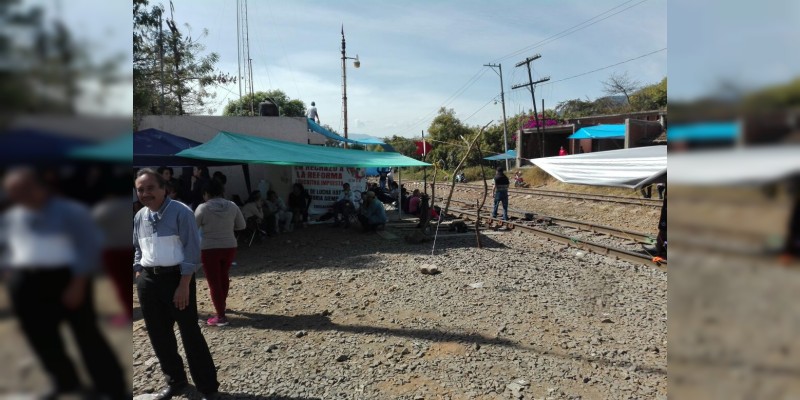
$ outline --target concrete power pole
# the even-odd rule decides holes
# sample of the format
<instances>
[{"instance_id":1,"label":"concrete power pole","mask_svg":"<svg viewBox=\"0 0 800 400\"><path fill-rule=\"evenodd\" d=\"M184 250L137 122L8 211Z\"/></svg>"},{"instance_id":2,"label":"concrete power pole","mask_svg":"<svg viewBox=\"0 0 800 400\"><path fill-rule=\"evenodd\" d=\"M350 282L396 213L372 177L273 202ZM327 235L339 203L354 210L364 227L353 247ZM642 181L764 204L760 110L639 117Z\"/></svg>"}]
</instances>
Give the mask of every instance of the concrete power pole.
<instances>
[{"instance_id":1,"label":"concrete power pole","mask_svg":"<svg viewBox=\"0 0 800 400\"><path fill-rule=\"evenodd\" d=\"M503 116L503 127L504 149L505 153L508 153L508 132L506 116L506 112L504 98L504 88L502 70L502 64L484 64L484 66L490 67L494 70L496 66L499 70L500 81L501 89L501 100ZM507 172L509 169L509 162L507 158L505 161Z\"/></svg>"},{"instance_id":2,"label":"concrete power pole","mask_svg":"<svg viewBox=\"0 0 800 400\"><path fill-rule=\"evenodd\" d=\"M534 116L537 127L537 132L540 137L540 146L541 152L540 157L544 157L544 138L541 132L536 103L535 98L535 85L539 83L545 82L550 80L550 77L546 77L537 81L532 81L532 76L530 63L537 59L541 58L541 54L536 54L535 56L529 57L515 65L515 67L519 67L523 65L527 65L528 79L529 77L528 83L516 85L512 86L512 89L517 89L523 87L528 87L532 97ZM520 157L519 152L522 149L518 149L518 161Z\"/></svg>"}]
</instances>

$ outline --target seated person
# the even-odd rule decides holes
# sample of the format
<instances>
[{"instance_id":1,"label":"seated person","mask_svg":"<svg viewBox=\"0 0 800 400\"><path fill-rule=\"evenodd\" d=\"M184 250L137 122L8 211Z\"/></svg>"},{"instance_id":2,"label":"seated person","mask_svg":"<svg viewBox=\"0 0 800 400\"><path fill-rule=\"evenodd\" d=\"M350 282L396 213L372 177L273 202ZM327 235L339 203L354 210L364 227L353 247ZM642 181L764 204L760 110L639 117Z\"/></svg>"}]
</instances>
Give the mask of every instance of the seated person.
<instances>
[{"instance_id":1,"label":"seated person","mask_svg":"<svg viewBox=\"0 0 800 400\"><path fill-rule=\"evenodd\" d=\"M246 221L253 219L256 221L257 226L262 227L264 220L264 216L262 204L262 199L260 191L256 190L256 191L251 192L244 204L241 207L241 211L243 216Z\"/></svg>"},{"instance_id":2,"label":"seated person","mask_svg":"<svg viewBox=\"0 0 800 400\"><path fill-rule=\"evenodd\" d=\"M412 195L409 199L408 204L408 208L407 212L412 215L419 216L419 210L421 199L420 193L418 189L414 189Z\"/></svg>"},{"instance_id":3,"label":"seated person","mask_svg":"<svg viewBox=\"0 0 800 400\"><path fill-rule=\"evenodd\" d=\"M361 224L363 231L366 232L375 230L379 227L386 224L387 218L383 204L377 199L374 192L368 191L365 198L365 202L360 211L358 218Z\"/></svg>"},{"instance_id":4,"label":"seated person","mask_svg":"<svg viewBox=\"0 0 800 400\"><path fill-rule=\"evenodd\" d=\"M268 191L267 200L264 204L266 208L265 215L268 215L272 217L268 223L272 223L268 226L268 231L279 232L290 232L293 230L292 223L292 213L288 209L282 199L280 199L275 191Z\"/></svg>"},{"instance_id":5,"label":"seated person","mask_svg":"<svg viewBox=\"0 0 800 400\"><path fill-rule=\"evenodd\" d=\"M345 224L345 228L349 226L349 217L355 210L355 201L354 194L350 189L349 183L343 183L343 190L339 197L332 207L332 211L334 215L334 226L338 226L341 221L338 214L341 214Z\"/></svg>"},{"instance_id":6,"label":"seated person","mask_svg":"<svg viewBox=\"0 0 800 400\"><path fill-rule=\"evenodd\" d=\"M289 194L288 201L289 208L293 215L293 225L302 222L303 226L307 226L308 218L308 210L311 204L312 200L311 196L301 183L294 183L293 185L292 192Z\"/></svg>"}]
</instances>

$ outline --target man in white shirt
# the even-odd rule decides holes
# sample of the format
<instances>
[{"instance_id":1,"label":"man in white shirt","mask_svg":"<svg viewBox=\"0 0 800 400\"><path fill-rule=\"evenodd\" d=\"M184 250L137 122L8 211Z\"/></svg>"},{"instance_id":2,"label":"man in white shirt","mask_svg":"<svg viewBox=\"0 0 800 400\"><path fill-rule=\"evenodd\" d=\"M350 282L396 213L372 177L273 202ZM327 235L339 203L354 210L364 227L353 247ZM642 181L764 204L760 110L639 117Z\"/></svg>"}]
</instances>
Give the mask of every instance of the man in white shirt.
<instances>
[{"instance_id":1,"label":"man in white shirt","mask_svg":"<svg viewBox=\"0 0 800 400\"><path fill-rule=\"evenodd\" d=\"M319 124L320 122L320 118L319 118L317 110L315 106L315 102L311 101L311 106L308 110L307 117L308 118L315 121L315 122Z\"/></svg>"}]
</instances>

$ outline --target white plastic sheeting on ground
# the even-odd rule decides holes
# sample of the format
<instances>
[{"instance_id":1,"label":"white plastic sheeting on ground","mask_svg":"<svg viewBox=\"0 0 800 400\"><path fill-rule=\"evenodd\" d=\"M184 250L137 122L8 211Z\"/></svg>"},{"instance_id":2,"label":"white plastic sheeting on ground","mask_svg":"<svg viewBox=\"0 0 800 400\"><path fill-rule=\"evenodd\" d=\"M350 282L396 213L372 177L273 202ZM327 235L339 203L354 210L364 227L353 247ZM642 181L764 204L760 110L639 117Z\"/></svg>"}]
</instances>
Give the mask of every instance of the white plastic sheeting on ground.
<instances>
[{"instance_id":1,"label":"white plastic sheeting on ground","mask_svg":"<svg viewBox=\"0 0 800 400\"><path fill-rule=\"evenodd\" d=\"M532 159L530 161L562 182L576 184L633 188L639 188L648 184L665 181L667 170L667 146L650 146L643 147L561 156Z\"/></svg>"},{"instance_id":2,"label":"white plastic sheeting on ground","mask_svg":"<svg viewBox=\"0 0 800 400\"><path fill-rule=\"evenodd\" d=\"M719 150L695 151L680 153L673 153L669 155L670 172L669 183L681 185L704 185L708 186L731 185L756 185L772 183L794 176L800 176L800 145L781 144L777 145L761 146Z\"/></svg>"}]
</instances>

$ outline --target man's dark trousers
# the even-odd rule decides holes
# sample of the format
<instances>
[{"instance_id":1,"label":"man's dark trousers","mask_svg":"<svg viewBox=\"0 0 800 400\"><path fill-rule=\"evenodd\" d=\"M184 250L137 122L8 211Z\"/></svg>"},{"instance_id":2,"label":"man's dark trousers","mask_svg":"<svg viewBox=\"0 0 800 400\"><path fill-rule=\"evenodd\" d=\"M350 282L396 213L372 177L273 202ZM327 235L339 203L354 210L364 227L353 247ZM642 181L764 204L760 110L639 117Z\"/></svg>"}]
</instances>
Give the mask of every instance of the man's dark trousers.
<instances>
[{"instance_id":1,"label":"man's dark trousers","mask_svg":"<svg viewBox=\"0 0 800 400\"><path fill-rule=\"evenodd\" d=\"M94 304L92 282L88 282L85 296L80 306L73 310L66 309L62 302L62 297L72 278L72 272L66 268L22 269L13 271L9 284L9 290L14 311L21 327L36 354L55 385L56 392L65 393L79 389L80 381L75 371L74 365L67 355L64 342L60 334L59 327L62 321L66 321L73 333L85 365L97 391L113 398L124 396L127 392L123 370L107 341L98 327Z\"/></svg>"},{"instance_id":2,"label":"man's dark trousers","mask_svg":"<svg viewBox=\"0 0 800 400\"><path fill-rule=\"evenodd\" d=\"M152 346L159 361L167 382L170 386L179 385L187 381L186 374L182 359L178 353L178 347L173 325L177 322L184 347L191 375L198 390L203 393L215 393L219 387L216 370L206 342L198 325L198 317L196 297L196 284L194 276L191 278L189 303L185 309L179 310L175 305L173 299L181 278L177 266L174 271L156 274L148 269L144 269L137 280L138 295L142 313Z\"/></svg>"}]
</instances>

